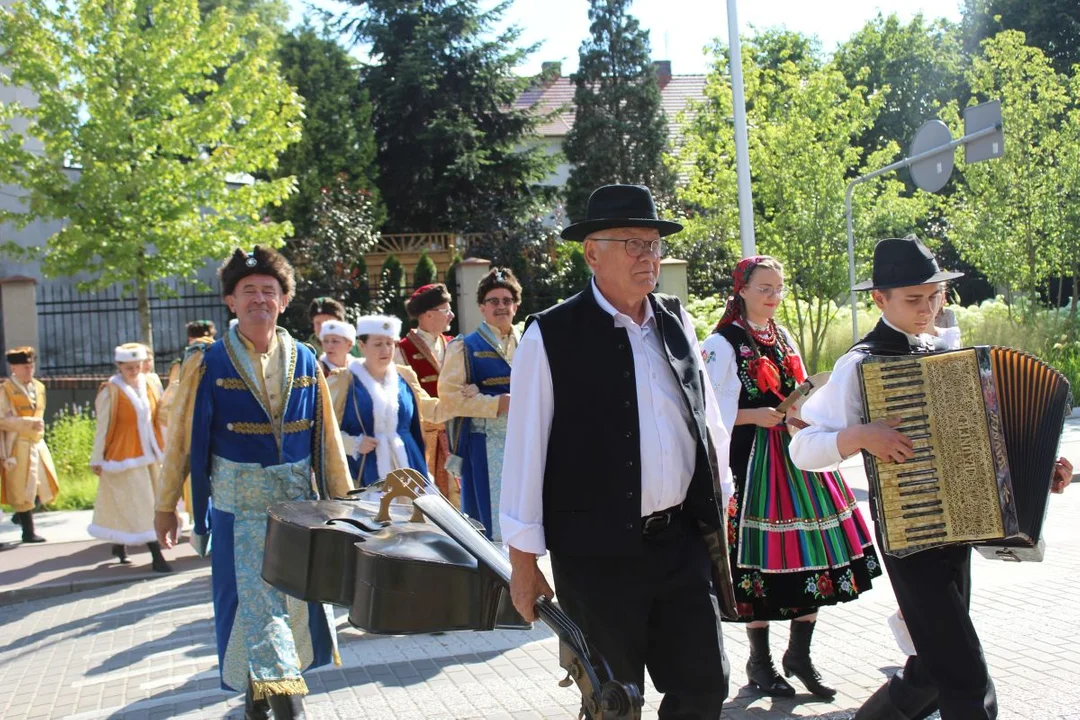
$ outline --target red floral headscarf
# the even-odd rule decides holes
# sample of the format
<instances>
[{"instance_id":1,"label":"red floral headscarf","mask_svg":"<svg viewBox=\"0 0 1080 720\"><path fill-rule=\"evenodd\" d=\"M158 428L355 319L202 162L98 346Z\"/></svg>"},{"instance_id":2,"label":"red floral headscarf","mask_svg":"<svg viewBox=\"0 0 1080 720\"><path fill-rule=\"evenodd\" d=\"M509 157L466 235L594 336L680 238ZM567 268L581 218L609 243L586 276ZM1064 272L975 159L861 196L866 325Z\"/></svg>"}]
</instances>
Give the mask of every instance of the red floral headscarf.
<instances>
[{"instance_id":1,"label":"red floral headscarf","mask_svg":"<svg viewBox=\"0 0 1080 720\"><path fill-rule=\"evenodd\" d=\"M732 294L728 299L724 314L718 322L714 331L718 331L741 317L743 313L742 300L739 293L746 285L753 272L760 263L768 258L768 256L757 255L742 259L737 265L733 273L734 283Z\"/></svg>"}]
</instances>

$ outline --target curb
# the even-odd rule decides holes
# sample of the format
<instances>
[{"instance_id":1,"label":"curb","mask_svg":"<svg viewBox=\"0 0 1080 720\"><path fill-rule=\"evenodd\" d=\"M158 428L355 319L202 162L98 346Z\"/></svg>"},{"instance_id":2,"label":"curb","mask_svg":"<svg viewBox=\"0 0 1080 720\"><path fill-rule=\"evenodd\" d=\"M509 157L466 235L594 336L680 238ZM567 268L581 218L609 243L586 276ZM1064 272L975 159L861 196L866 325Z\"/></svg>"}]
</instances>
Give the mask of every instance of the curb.
<instances>
[{"instance_id":1,"label":"curb","mask_svg":"<svg viewBox=\"0 0 1080 720\"><path fill-rule=\"evenodd\" d=\"M117 585L122 585L156 579L202 573L210 574L210 566L175 571L171 573L159 573L151 571L145 571L123 577L52 582L34 586L14 588L0 591L0 608L29 601L50 598Z\"/></svg>"}]
</instances>

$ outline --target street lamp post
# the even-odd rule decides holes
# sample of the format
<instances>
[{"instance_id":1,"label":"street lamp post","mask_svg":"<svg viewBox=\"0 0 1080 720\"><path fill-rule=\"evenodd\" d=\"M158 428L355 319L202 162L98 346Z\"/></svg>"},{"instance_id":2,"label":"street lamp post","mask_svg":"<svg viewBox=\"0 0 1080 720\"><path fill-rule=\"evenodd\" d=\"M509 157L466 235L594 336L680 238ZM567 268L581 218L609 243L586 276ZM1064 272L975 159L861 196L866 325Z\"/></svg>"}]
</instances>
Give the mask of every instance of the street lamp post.
<instances>
[{"instance_id":1,"label":"street lamp post","mask_svg":"<svg viewBox=\"0 0 1080 720\"><path fill-rule=\"evenodd\" d=\"M756 254L756 246L748 151L747 128L741 58L741 45L737 17L736 0L727 0L727 12L729 39L729 57L733 100L737 179L741 246L743 258Z\"/></svg>"},{"instance_id":2,"label":"street lamp post","mask_svg":"<svg viewBox=\"0 0 1080 720\"><path fill-rule=\"evenodd\" d=\"M938 120L929 121L920 128L913 141L910 156L854 179L848 184L845 195L850 290L853 342L859 342L856 290L856 272L852 205L854 188L858 185L887 173L912 166L912 177L918 187L929 192L937 192L946 184L953 168L953 154L956 148L964 144L968 164L1004 155L1003 135L1000 102L992 101L981 105L969 107L964 112L965 136L937 145L939 141L950 137L947 127ZM922 150L927 144L935 146Z\"/></svg>"}]
</instances>

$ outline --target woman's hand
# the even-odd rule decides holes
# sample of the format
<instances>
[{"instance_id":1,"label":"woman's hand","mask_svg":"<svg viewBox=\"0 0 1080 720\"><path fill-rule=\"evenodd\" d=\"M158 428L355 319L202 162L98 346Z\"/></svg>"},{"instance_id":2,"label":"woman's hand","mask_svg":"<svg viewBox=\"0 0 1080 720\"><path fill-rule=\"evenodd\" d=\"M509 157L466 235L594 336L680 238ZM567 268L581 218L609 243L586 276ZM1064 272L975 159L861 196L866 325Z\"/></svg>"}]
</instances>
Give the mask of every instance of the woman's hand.
<instances>
[{"instance_id":1,"label":"woman's hand","mask_svg":"<svg viewBox=\"0 0 1080 720\"><path fill-rule=\"evenodd\" d=\"M738 420L737 424L751 424L766 428L771 428L776 426L784 421L784 415L772 408L764 407L760 408L744 409L738 411Z\"/></svg>"},{"instance_id":2,"label":"woman's hand","mask_svg":"<svg viewBox=\"0 0 1080 720\"><path fill-rule=\"evenodd\" d=\"M461 392L462 396L467 399L470 399L477 396L480 392L479 387L473 383L468 385L464 386Z\"/></svg>"},{"instance_id":3,"label":"woman's hand","mask_svg":"<svg viewBox=\"0 0 1080 720\"><path fill-rule=\"evenodd\" d=\"M358 448L359 455L365 455L376 449L378 442L375 438L368 436L364 436L360 442Z\"/></svg>"}]
</instances>

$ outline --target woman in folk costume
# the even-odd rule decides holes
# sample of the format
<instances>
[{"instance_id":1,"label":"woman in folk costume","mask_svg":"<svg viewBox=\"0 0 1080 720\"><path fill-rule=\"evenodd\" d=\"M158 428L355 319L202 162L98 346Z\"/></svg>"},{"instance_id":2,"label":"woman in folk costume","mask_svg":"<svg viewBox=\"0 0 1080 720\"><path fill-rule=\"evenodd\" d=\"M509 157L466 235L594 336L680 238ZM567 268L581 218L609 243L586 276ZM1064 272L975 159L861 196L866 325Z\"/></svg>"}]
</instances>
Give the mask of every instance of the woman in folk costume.
<instances>
[{"instance_id":1,"label":"woman in folk costume","mask_svg":"<svg viewBox=\"0 0 1080 720\"><path fill-rule=\"evenodd\" d=\"M347 373L349 364L353 358L350 354L356 339L356 330L354 326L347 322L336 320L328 320L321 323L319 338L323 352L319 356L319 361L327 378L336 373Z\"/></svg>"},{"instance_id":2,"label":"woman in folk costume","mask_svg":"<svg viewBox=\"0 0 1080 720\"><path fill-rule=\"evenodd\" d=\"M100 477L92 522L87 531L91 536L113 543L112 551L122 564L129 564L125 545L145 543L153 556L152 569L158 572L172 572L163 556L154 531L154 504L164 446L157 417L160 396L144 374L143 365L147 358L145 346L137 343L128 343L115 348L115 360L118 372L102 385L96 399L97 428L89 466Z\"/></svg>"},{"instance_id":3,"label":"woman in folk costume","mask_svg":"<svg viewBox=\"0 0 1080 720\"><path fill-rule=\"evenodd\" d=\"M789 645L781 663L787 677L794 675L815 695L831 699L836 691L824 685L810 658L810 645L818 607L850 601L870 588L872 578L882 574L869 531L852 494L838 473L814 473L796 469L787 451L791 440L784 416L773 409L806 378L802 360L790 335L773 320L784 292L782 266L772 257L757 256L741 260L734 273L734 292L717 327L701 348L726 427L731 429L730 463L736 491L729 505L729 544L739 621L746 622L751 651L747 666L748 680L766 695L793 696L796 690L777 673L769 649L769 620L792 620Z\"/></svg>"},{"instance_id":4,"label":"woman in folk costume","mask_svg":"<svg viewBox=\"0 0 1080 720\"><path fill-rule=\"evenodd\" d=\"M409 368L393 363L401 328L401 319L374 315L362 317L357 322L356 331L362 358L349 365L353 377L341 420L342 437L351 472L358 486L369 486L395 469L408 467L428 475L420 423L422 408L432 415L439 401L422 393L415 375Z\"/></svg>"},{"instance_id":5,"label":"woman in folk costume","mask_svg":"<svg viewBox=\"0 0 1080 720\"><path fill-rule=\"evenodd\" d=\"M36 356L33 347L19 347L8 351L6 356L11 376L0 384L0 501L14 507L14 521L22 525L22 542L27 543L40 543L46 540L35 533L33 512L36 502L44 505L56 499L58 492L57 476L49 450L44 441L44 414L46 406L46 391L44 385L34 378Z\"/></svg>"}]
</instances>

